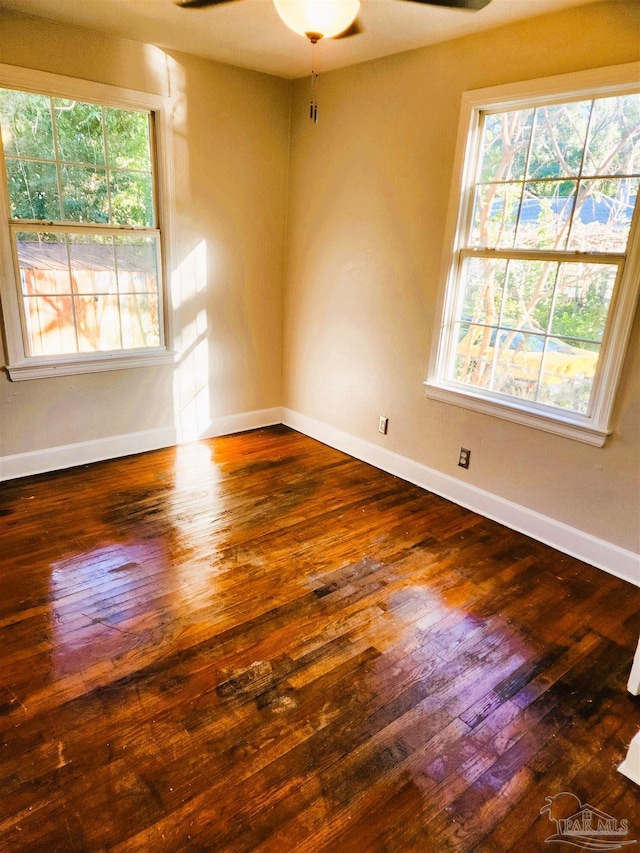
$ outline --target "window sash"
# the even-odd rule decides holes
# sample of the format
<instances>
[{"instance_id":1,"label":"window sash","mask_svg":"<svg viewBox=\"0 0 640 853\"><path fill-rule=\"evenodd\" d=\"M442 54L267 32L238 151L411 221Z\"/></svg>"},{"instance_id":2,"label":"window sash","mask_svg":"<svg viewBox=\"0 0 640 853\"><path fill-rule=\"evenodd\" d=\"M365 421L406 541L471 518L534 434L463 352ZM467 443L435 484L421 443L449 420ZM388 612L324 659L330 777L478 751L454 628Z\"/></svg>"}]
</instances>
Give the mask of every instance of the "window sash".
<instances>
[{"instance_id":1,"label":"window sash","mask_svg":"<svg viewBox=\"0 0 640 853\"><path fill-rule=\"evenodd\" d=\"M78 98L67 99L83 105L92 104L100 108L101 136L104 157L99 163L61 158L60 129L54 101L61 99L44 92L34 93L14 86L5 86L0 83L0 88L48 98L53 147L52 156L39 157L32 154L23 155L4 151L0 139L0 150L4 158L4 176L11 203L7 170L8 165L13 163L32 164L54 167L55 173L56 196L60 216L50 218L10 217L11 222L32 222L85 223L97 226L105 224L115 227L158 227L156 179L154 114L151 110L121 106L117 108L123 112L144 116L146 120L149 159L147 168L143 169L116 165L110 160L107 127L105 112L110 107L95 98L82 100ZM68 200L62 176L65 169L92 170L97 174L103 174L106 193L106 204L107 222L97 219L80 219L68 216L65 207ZM141 225L114 221L113 195L115 186L114 176L149 177L151 222Z\"/></svg>"},{"instance_id":2,"label":"window sash","mask_svg":"<svg viewBox=\"0 0 640 853\"><path fill-rule=\"evenodd\" d=\"M480 257L489 259L547 261L557 262L563 264L600 264L615 267L616 271L607 317L601 340L596 340L569 335L547 328L538 330L511 323L500 316L492 323L463 318L459 305L451 314L443 334L443 367L441 386L454 391L460 390L475 397L490 399L499 404L531 407L540 414L550 414L562 418L570 417L580 418L592 416L601 392L602 372L596 369L590 389L588 406L585 412L563 407L550 402L541 402L536 398L544 389L544 369L555 356L549 356L553 346L562 343L578 347L582 344L597 346L600 357L609 345L611 333L611 318L616 306L625 257L620 255L600 255L553 252L509 252L508 251L473 250L461 250L456 271L456 289L455 298L458 303L462 300L461 272L463 259ZM545 344L539 354L539 364L537 354L517 351L515 355L515 370L522 373L524 368L522 364L518 365L518 358L537 370L535 394L535 399L522 399L514 395L487 387L464 382L454 376L456 358L459 354L459 343L456 330L465 326L482 328L494 333L494 337L512 335L517 338L542 338ZM503 352L492 342L490 348L492 378ZM559 356L564 365L566 360ZM571 364L567 358L566 367ZM549 326L553 319L550 315Z\"/></svg>"},{"instance_id":3,"label":"window sash","mask_svg":"<svg viewBox=\"0 0 640 853\"><path fill-rule=\"evenodd\" d=\"M165 350L164 308L162 270L162 249L159 229L149 229L87 225L83 224L66 225L31 223L13 220L10 224L11 244L16 280L20 288L19 304L24 352L32 359L76 357L85 360L101 354L114 353L124 357L139 352L161 352ZM24 292L24 275L18 256L18 235L28 233L38 234L43 232L71 236L125 238L129 237L142 238L153 241L155 266L155 288L140 291L137 301L142 303L144 295L153 296L157 306L157 323L154 330L158 338L157 343L139 346L124 346L126 335L125 329L126 299L137 295L134 291L126 290L120 284L124 271L119 269L117 242L112 243L114 267L104 272L112 272L115 285L112 293L103 292L85 293L79 289L69 251L69 244L57 244L65 247L62 251L67 266L60 271L69 273L69 289L64 294L43 291L29 294ZM33 352L33 340L30 334L31 322L27 307L31 300L48 299L71 299L73 336L76 340L76 349L66 352L51 354ZM112 311L117 322L117 331L113 334L120 340L120 346L108 348L82 348L79 338L80 332L75 306L78 300L85 299L93 295L97 299L107 296L112 298ZM61 324L60 333L65 330Z\"/></svg>"}]
</instances>

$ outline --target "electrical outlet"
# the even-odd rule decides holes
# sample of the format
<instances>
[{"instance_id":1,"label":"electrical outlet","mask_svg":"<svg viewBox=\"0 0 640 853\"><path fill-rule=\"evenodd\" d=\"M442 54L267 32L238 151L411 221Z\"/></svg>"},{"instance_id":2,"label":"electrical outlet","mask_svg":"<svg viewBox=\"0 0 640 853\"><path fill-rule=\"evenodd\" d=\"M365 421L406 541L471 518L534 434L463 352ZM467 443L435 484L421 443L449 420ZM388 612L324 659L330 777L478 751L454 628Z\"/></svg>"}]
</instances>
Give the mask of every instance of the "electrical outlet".
<instances>
[{"instance_id":1,"label":"electrical outlet","mask_svg":"<svg viewBox=\"0 0 640 853\"><path fill-rule=\"evenodd\" d=\"M388 418L380 415L379 420L378 429L379 433L383 434L387 434L388 424Z\"/></svg>"},{"instance_id":2,"label":"electrical outlet","mask_svg":"<svg viewBox=\"0 0 640 853\"><path fill-rule=\"evenodd\" d=\"M470 464L470 456L471 450L460 447L458 465L463 468L468 469Z\"/></svg>"}]
</instances>

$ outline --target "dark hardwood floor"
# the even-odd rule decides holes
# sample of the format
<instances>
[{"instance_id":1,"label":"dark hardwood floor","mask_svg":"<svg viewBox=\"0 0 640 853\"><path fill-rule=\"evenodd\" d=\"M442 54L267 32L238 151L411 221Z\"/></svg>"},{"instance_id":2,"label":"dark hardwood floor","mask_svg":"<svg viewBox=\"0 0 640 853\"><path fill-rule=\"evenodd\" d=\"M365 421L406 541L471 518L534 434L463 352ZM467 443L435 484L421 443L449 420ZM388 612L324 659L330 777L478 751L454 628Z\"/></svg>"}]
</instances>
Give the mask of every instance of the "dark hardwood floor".
<instances>
[{"instance_id":1,"label":"dark hardwood floor","mask_svg":"<svg viewBox=\"0 0 640 853\"><path fill-rule=\"evenodd\" d=\"M630 825L624 840L640 840L639 788L615 770L640 724L640 706L624 689L640 629L640 589L289 430L278 427L5 483L0 509L0 851L146 851L332 851L479 851L497 853L577 848L544 844L556 832L555 813L541 814L547 798L566 792Z\"/></svg>"}]
</instances>

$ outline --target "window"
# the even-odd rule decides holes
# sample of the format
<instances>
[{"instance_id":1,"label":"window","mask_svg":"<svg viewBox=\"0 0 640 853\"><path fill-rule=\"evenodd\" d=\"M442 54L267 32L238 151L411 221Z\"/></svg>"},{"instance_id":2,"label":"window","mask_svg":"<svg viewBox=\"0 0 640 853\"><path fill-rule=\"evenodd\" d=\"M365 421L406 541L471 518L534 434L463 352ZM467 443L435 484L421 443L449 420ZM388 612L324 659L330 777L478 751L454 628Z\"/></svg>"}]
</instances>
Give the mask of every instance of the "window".
<instances>
[{"instance_id":1,"label":"window","mask_svg":"<svg viewBox=\"0 0 640 853\"><path fill-rule=\"evenodd\" d=\"M613 398L637 297L637 275L631 273L639 252L631 252L640 179L640 92L625 84L568 93L556 79L557 93L504 99L494 92L488 104L485 93L471 93L465 105L466 149L461 191L456 199L457 217L435 369L427 384L430 395L601 445L606 437Z\"/></svg>"},{"instance_id":2,"label":"window","mask_svg":"<svg viewBox=\"0 0 640 853\"><path fill-rule=\"evenodd\" d=\"M5 307L10 374L12 379L141 365L167 358L157 166L157 100L105 87L41 75L27 82L44 84L41 90L7 84L0 67L0 124L2 131L5 237L11 263L3 298ZM139 106L145 100L156 100L156 108Z\"/></svg>"}]
</instances>

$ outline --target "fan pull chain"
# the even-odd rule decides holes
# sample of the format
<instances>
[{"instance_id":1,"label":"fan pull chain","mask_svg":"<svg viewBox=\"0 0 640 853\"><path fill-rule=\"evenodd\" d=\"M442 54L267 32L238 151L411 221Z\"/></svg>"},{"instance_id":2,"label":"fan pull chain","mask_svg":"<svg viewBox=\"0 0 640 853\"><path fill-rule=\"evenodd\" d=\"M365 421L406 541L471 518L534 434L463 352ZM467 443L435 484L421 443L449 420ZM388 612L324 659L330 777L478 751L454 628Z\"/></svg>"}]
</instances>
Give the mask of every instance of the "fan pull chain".
<instances>
[{"instance_id":1,"label":"fan pull chain","mask_svg":"<svg viewBox=\"0 0 640 853\"><path fill-rule=\"evenodd\" d=\"M311 89L310 110L309 117L315 124L318 120L318 110L317 97L318 85L317 56L316 50L317 38L311 38L312 55L311 68Z\"/></svg>"}]
</instances>

